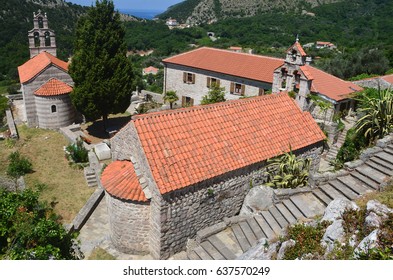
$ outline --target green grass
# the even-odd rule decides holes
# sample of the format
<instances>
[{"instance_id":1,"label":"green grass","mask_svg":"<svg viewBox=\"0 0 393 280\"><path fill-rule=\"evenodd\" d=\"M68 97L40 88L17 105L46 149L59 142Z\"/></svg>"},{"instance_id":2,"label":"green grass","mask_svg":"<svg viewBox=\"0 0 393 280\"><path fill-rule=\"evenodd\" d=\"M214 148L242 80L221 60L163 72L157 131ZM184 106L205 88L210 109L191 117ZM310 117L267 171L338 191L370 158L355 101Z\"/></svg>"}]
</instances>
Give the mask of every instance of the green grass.
<instances>
[{"instance_id":1,"label":"green grass","mask_svg":"<svg viewBox=\"0 0 393 280\"><path fill-rule=\"evenodd\" d=\"M107 252L103 249L99 247L97 249L96 247L88 258L88 260L116 260L116 258L112 255Z\"/></svg>"}]
</instances>

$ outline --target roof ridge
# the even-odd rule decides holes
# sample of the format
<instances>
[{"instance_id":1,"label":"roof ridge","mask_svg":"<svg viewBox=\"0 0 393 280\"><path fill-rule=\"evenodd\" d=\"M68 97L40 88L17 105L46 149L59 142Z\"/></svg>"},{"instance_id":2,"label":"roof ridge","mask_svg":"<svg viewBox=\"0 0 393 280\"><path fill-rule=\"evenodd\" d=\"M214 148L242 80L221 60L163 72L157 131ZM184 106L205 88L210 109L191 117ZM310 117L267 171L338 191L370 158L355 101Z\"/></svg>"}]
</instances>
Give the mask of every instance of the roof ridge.
<instances>
[{"instance_id":1,"label":"roof ridge","mask_svg":"<svg viewBox=\"0 0 393 280\"><path fill-rule=\"evenodd\" d=\"M213 108L225 107L234 106L240 103L244 104L245 103L257 102L258 100L276 98L280 98L286 94L278 93L274 93L266 95L251 97L241 99L231 100L227 100L227 101L210 104L193 106L191 107L181 108L156 112L149 113L138 115L132 116L132 121L133 121L166 115L177 114L195 111L206 110Z\"/></svg>"}]
</instances>

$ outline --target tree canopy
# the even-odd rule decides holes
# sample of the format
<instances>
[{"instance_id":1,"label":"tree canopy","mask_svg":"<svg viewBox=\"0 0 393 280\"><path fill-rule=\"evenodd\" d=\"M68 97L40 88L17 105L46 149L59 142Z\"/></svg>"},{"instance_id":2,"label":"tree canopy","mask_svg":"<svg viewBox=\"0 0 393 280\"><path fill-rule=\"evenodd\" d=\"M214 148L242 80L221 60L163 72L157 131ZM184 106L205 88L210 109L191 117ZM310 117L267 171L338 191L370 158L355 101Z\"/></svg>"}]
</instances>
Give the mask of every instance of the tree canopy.
<instances>
[{"instance_id":1,"label":"tree canopy","mask_svg":"<svg viewBox=\"0 0 393 280\"><path fill-rule=\"evenodd\" d=\"M225 88L223 87L221 87L217 84L213 84L207 95L203 96L201 103L203 105L226 101L225 96Z\"/></svg>"},{"instance_id":2,"label":"tree canopy","mask_svg":"<svg viewBox=\"0 0 393 280\"><path fill-rule=\"evenodd\" d=\"M75 107L90 120L95 120L101 117L103 118L105 127L108 115L123 112L128 108L132 91L133 77L132 66L126 55L127 50L124 41L125 32L118 13L114 13L114 5L112 1L104 0L101 1L96 1L96 6L91 8L86 15L81 18L77 26L74 55L70 67L70 74L74 81L75 85L71 98Z\"/></svg>"},{"instance_id":3,"label":"tree canopy","mask_svg":"<svg viewBox=\"0 0 393 280\"><path fill-rule=\"evenodd\" d=\"M78 259L80 256L79 248L72 235L68 234L65 229L59 222L59 218L54 212L52 207L44 203L39 201L39 193L28 189L22 192L9 192L0 188L0 259L12 259L16 260L31 259L41 260L54 259L58 260L65 259Z\"/></svg>"}]
</instances>

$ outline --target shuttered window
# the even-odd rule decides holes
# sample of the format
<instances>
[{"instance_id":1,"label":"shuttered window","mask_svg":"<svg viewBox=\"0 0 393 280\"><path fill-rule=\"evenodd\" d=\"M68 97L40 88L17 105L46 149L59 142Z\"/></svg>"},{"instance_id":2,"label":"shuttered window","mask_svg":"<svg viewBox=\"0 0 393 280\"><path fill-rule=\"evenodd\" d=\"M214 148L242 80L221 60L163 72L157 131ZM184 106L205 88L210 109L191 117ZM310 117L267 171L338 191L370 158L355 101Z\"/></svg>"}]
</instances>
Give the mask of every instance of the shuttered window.
<instances>
[{"instance_id":1,"label":"shuttered window","mask_svg":"<svg viewBox=\"0 0 393 280\"><path fill-rule=\"evenodd\" d=\"M194 84L195 84L195 74L187 72L183 72L183 83Z\"/></svg>"},{"instance_id":2,"label":"shuttered window","mask_svg":"<svg viewBox=\"0 0 393 280\"><path fill-rule=\"evenodd\" d=\"M241 96L245 95L245 86L244 84L236 83L232 82L230 88L230 93L232 94L239 95L243 95Z\"/></svg>"},{"instance_id":3,"label":"shuttered window","mask_svg":"<svg viewBox=\"0 0 393 280\"><path fill-rule=\"evenodd\" d=\"M218 86L220 86L220 80L215 78L207 77L207 84L206 84L208 88L214 87L213 86L214 84Z\"/></svg>"}]
</instances>

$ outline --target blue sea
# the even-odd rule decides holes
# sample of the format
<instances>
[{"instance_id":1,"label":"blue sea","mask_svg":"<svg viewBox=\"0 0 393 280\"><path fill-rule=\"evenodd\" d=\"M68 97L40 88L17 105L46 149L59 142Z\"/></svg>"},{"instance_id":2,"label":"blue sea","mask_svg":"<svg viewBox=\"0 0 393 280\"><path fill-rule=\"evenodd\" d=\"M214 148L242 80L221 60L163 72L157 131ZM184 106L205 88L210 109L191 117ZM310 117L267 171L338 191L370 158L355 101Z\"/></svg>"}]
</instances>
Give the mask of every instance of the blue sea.
<instances>
[{"instance_id":1,"label":"blue sea","mask_svg":"<svg viewBox=\"0 0 393 280\"><path fill-rule=\"evenodd\" d=\"M165 11L159 10L160 11L154 10L141 10L123 9L119 9L119 12L130 15L140 18L147 19L151 20L152 19L157 15L164 12Z\"/></svg>"}]
</instances>

